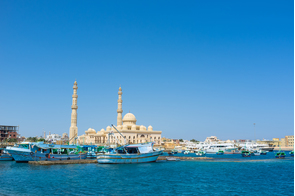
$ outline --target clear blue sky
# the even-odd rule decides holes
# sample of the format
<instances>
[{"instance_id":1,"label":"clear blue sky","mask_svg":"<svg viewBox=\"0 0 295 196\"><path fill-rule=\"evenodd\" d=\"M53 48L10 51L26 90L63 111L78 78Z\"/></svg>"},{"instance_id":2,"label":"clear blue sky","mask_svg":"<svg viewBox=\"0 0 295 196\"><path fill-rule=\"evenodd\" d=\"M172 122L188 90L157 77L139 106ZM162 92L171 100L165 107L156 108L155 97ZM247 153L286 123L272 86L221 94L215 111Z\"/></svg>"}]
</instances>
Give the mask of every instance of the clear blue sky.
<instances>
[{"instance_id":1,"label":"clear blue sky","mask_svg":"<svg viewBox=\"0 0 295 196\"><path fill-rule=\"evenodd\" d=\"M0 125L20 125L20 133L25 136L42 135L42 131L61 134L69 131L70 124L73 81L78 80L78 127L79 135L92 126L97 131L111 124L116 124L118 91L120 84L123 90L123 116L130 110L137 118L137 124L152 125L155 130L161 130L164 137L203 140L208 136L215 135L221 139L255 139L253 123L256 123L256 134L258 139L280 137L294 134L294 9L293 1L219 1L87 1L24 1L2 0L0 4Z\"/></svg>"}]
</instances>

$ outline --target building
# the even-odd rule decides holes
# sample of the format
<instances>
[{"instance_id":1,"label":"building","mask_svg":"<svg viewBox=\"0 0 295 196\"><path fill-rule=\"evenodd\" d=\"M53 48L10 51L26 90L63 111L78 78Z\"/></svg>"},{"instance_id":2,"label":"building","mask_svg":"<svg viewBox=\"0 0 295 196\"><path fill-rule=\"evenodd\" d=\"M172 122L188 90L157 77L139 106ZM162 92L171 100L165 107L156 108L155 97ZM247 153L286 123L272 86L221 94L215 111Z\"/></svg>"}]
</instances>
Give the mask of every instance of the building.
<instances>
[{"instance_id":1,"label":"building","mask_svg":"<svg viewBox=\"0 0 295 196\"><path fill-rule=\"evenodd\" d=\"M62 140L67 141L65 140L69 140L68 134L67 133L63 133L62 136Z\"/></svg>"},{"instance_id":2,"label":"building","mask_svg":"<svg viewBox=\"0 0 295 196\"><path fill-rule=\"evenodd\" d=\"M46 140L47 141L54 143L56 143L56 142L61 140L61 136L57 134L49 134L51 135L47 135Z\"/></svg>"},{"instance_id":3,"label":"building","mask_svg":"<svg viewBox=\"0 0 295 196\"><path fill-rule=\"evenodd\" d=\"M17 139L19 134L19 126L14 126L0 125L0 142L2 142L6 139L12 138Z\"/></svg>"},{"instance_id":4,"label":"building","mask_svg":"<svg viewBox=\"0 0 295 196\"><path fill-rule=\"evenodd\" d=\"M123 114L122 105L122 91L121 87L119 88L118 97L117 124L116 129L120 131L123 134L121 135L117 132L114 127L107 126L106 129L102 129L96 132L93 128L89 128L83 135L79 136L79 144L102 144L100 145L108 144L114 144L118 143L121 144L130 143L128 144L135 143L141 143L153 141L157 145L161 145L161 135L162 131L154 131L151 125L147 128L143 125L136 125L137 120L133 113L127 113L122 119L122 112Z\"/></svg>"},{"instance_id":5,"label":"building","mask_svg":"<svg viewBox=\"0 0 295 196\"><path fill-rule=\"evenodd\" d=\"M294 147L294 135L292 136L285 136L285 138L281 138L281 146L284 147Z\"/></svg>"},{"instance_id":6,"label":"building","mask_svg":"<svg viewBox=\"0 0 295 196\"><path fill-rule=\"evenodd\" d=\"M210 136L212 137L207 137L205 141L205 143L215 143L220 141L222 140L220 140L215 136Z\"/></svg>"},{"instance_id":7,"label":"building","mask_svg":"<svg viewBox=\"0 0 295 196\"><path fill-rule=\"evenodd\" d=\"M69 143L72 144L76 143L76 137L78 136L77 119L77 108L78 110L77 101L78 96L77 93L78 86L77 88L77 83L75 80L73 88L72 103L71 110L72 108L71 121L71 125L69 131Z\"/></svg>"},{"instance_id":8,"label":"building","mask_svg":"<svg viewBox=\"0 0 295 196\"><path fill-rule=\"evenodd\" d=\"M257 141L258 144L266 144L270 146L268 147L279 147L281 145L281 141L275 140L264 140L260 141ZM273 138L276 139L278 138Z\"/></svg>"}]
</instances>

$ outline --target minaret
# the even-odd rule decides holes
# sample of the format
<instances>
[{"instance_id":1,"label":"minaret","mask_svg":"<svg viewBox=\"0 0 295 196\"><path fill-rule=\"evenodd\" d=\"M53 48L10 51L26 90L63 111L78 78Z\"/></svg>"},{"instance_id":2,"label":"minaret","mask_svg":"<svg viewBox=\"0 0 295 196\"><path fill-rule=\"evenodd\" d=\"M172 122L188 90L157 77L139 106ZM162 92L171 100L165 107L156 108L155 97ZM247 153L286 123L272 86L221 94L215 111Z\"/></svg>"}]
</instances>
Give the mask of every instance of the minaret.
<instances>
[{"instance_id":1,"label":"minaret","mask_svg":"<svg viewBox=\"0 0 295 196\"><path fill-rule=\"evenodd\" d=\"M77 88L77 83L75 80L73 88L72 103L71 109L72 107L71 122L71 126L69 132L69 139L70 139L69 143L71 144L75 144L76 142L75 138L76 138L78 134L77 121L77 108L78 110L77 101L78 96L77 93L78 86Z\"/></svg>"},{"instance_id":2,"label":"minaret","mask_svg":"<svg viewBox=\"0 0 295 196\"><path fill-rule=\"evenodd\" d=\"M117 114L118 112L117 119L117 126L122 125L122 111L123 113L122 106L122 90L120 86L118 93L118 98L119 96L118 101L118 107Z\"/></svg>"}]
</instances>

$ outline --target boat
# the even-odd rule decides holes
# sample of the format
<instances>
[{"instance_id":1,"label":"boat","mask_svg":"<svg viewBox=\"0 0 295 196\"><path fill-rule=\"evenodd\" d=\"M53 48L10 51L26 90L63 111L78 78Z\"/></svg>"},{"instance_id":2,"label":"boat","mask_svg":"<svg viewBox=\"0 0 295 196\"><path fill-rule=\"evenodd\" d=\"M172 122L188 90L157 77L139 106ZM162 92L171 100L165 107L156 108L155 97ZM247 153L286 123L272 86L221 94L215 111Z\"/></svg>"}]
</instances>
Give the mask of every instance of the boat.
<instances>
[{"instance_id":1,"label":"boat","mask_svg":"<svg viewBox=\"0 0 295 196\"><path fill-rule=\"evenodd\" d=\"M98 155L97 158L98 163L109 164L120 164L137 163L154 162L157 160L158 156L162 154L162 151L158 150L154 150L153 147L154 142L147 142L149 143L144 143L125 145L112 150L113 151L100 155Z\"/></svg>"},{"instance_id":2,"label":"boat","mask_svg":"<svg viewBox=\"0 0 295 196\"><path fill-rule=\"evenodd\" d=\"M180 161L180 159L178 158L171 157L167 157L166 160L169 161Z\"/></svg>"},{"instance_id":3,"label":"boat","mask_svg":"<svg viewBox=\"0 0 295 196\"><path fill-rule=\"evenodd\" d=\"M189 151L184 151L183 154L189 154L191 152Z\"/></svg>"},{"instance_id":4,"label":"boat","mask_svg":"<svg viewBox=\"0 0 295 196\"><path fill-rule=\"evenodd\" d=\"M174 149L172 150L171 151L172 154L177 154L178 152L178 150Z\"/></svg>"},{"instance_id":5,"label":"boat","mask_svg":"<svg viewBox=\"0 0 295 196\"><path fill-rule=\"evenodd\" d=\"M97 155L97 159L98 163L105 164L123 164L138 163L155 162L159 156L159 155L163 154L163 151L159 150L154 150L153 148L154 142L146 142L148 143L130 144L124 145L113 149L114 148L110 149L106 153ZM120 131L118 131L116 127L113 125L112 126L124 139L124 143L126 144L126 140L125 138ZM108 134L108 138L109 137L115 133L111 132Z\"/></svg>"},{"instance_id":6,"label":"boat","mask_svg":"<svg viewBox=\"0 0 295 196\"><path fill-rule=\"evenodd\" d=\"M275 158L285 158L286 155L285 152L282 152L280 151L275 154Z\"/></svg>"},{"instance_id":7,"label":"boat","mask_svg":"<svg viewBox=\"0 0 295 196\"><path fill-rule=\"evenodd\" d=\"M4 149L6 148L0 148L0 161L13 161L13 157Z\"/></svg>"},{"instance_id":8,"label":"boat","mask_svg":"<svg viewBox=\"0 0 295 196\"><path fill-rule=\"evenodd\" d=\"M241 155L244 157L251 157L251 152L247 150L242 150Z\"/></svg>"},{"instance_id":9,"label":"boat","mask_svg":"<svg viewBox=\"0 0 295 196\"><path fill-rule=\"evenodd\" d=\"M81 147L82 151L86 151L87 153L86 159L96 159L96 155L95 151L97 147L98 146L92 145L85 145Z\"/></svg>"},{"instance_id":10,"label":"boat","mask_svg":"<svg viewBox=\"0 0 295 196\"><path fill-rule=\"evenodd\" d=\"M220 151L216 152L216 155L223 155L224 153L224 151L222 150L218 150Z\"/></svg>"},{"instance_id":11,"label":"boat","mask_svg":"<svg viewBox=\"0 0 295 196\"><path fill-rule=\"evenodd\" d=\"M261 150L261 149L257 151L261 154L259 155L266 155L267 153L267 151Z\"/></svg>"},{"instance_id":12,"label":"boat","mask_svg":"<svg viewBox=\"0 0 295 196\"><path fill-rule=\"evenodd\" d=\"M236 151L238 148L232 143L212 143L214 144L209 144L208 146L204 148L208 154L216 154L219 150L231 152L232 151Z\"/></svg>"},{"instance_id":13,"label":"boat","mask_svg":"<svg viewBox=\"0 0 295 196\"><path fill-rule=\"evenodd\" d=\"M200 151L195 151L197 156L203 156L207 153L205 151L199 150Z\"/></svg>"},{"instance_id":14,"label":"boat","mask_svg":"<svg viewBox=\"0 0 295 196\"><path fill-rule=\"evenodd\" d=\"M256 150L254 150L253 153L250 153L255 156L260 156L260 152Z\"/></svg>"},{"instance_id":15,"label":"boat","mask_svg":"<svg viewBox=\"0 0 295 196\"><path fill-rule=\"evenodd\" d=\"M290 151L292 152L289 152L289 155L294 157L294 151Z\"/></svg>"},{"instance_id":16,"label":"boat","mask_svg":"<svg viewBox=\"0 0 295 196\"><path fill-rule=\"evenodd\" d=\"M17 146L11 147L7 147L6 149L12 156L15 160L17 162L39 161L50 161L71 160L86 159L87 154L85 153L79 152L76 145L63 145L49 144L45 144L42 142L35 143L33 142L23 142Z\"/></svg>"}]
</instances>

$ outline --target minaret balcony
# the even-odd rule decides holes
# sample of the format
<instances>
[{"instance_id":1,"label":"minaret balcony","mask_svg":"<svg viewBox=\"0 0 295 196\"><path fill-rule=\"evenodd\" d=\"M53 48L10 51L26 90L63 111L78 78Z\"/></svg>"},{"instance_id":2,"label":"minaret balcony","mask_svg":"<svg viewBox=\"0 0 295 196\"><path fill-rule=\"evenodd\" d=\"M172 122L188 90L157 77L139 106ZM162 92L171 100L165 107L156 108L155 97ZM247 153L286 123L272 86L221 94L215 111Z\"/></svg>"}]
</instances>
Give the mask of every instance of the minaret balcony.
<instances>
[{"instance_id":1,"label":"minaret balcony","mask_svg":"<svg viewBox=\"0 0 295 196\"><path fill-rule=\"evenodd\" d=\"M77 94L73 94L72 97L73 98L78 98L78 95Z\"/></svg>"},{"instance_id":2,"label":"minaret balcony","mask_svg":"<svg viewBox=\"0 0 295 196\"><path fill-rule=\"evenodd\" d=\"M122 113L124 111L122 109L118 109L117 112L118 113Z\"/></svg>"},{"instance_id":3,"label":"minaret balcony","mask_svg":"<svg viewBox=\"0 0 295 196\"><path fill-rule=\"evenodd\" d=\"M78 106L76 105L72 105L71 108L74 109L78 109Z\"/></svg>"}]
</instances>

